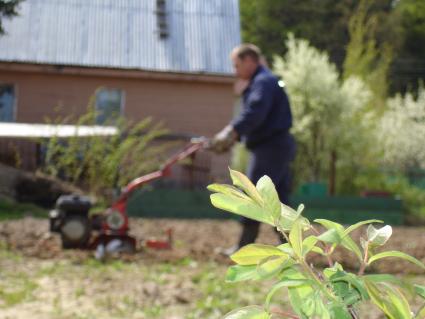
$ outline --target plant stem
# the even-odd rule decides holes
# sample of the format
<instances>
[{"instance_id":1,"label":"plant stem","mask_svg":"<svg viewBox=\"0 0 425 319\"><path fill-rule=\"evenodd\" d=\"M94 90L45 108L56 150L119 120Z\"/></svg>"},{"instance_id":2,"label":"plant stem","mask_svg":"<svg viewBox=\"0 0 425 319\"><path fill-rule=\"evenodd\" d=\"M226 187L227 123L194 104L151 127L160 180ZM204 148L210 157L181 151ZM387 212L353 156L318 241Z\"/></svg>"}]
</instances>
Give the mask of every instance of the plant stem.
<instances>
[{"instance_id":1,"label":"plant stem","mask_svg":"<svg viewBox=\"0 0 425 319\"><path fill-rule=\"evenodd\" d=\"M281 231L281 232L285 238L288 243L289 243L289 239L288 235L284 232Z\"/></svg>"},{"instance_id":2,"label":"plant stem","mask_svg":"<svg viewBox=\"0 0 425 319\"><path fill-rule=\"evenodd\" d=\"M275 224L277 229L284 237L287 243L289 243L289 238L285 231L280 227L278 222L275 221Z\"/></svg>"},{"instance_id":3,"label":"plant stem","mask_svg":"<svg viewBox=\"0 0 425 319\"><path fill-rule=\"evenodd\" d=\"M365 269L367 266L368 255L369 249L369 242L367 242L364 253L364 257L360 268L358 274L360 276L364 274Z\"/></svg>"},{"instance_id":4,"label":"plant stem","mask_svg":"<svg viewBox=\"0 0 425 319\"><path fill-rule=\"evenodd\" d=\"M316 282L318 286L327 296L329 298L335 301L338 299L326 288L326 287L317 275L316 275L311 267L307 265L306 261L302 259L298 261L300 262L300 263L303 267L309 274L312 279Z\"/></svg>"},{"instance_id":5,"label":"plant stem","mask_svg":"<svg viewBox=\"0 0 425 319\"><path fill-rule=\"evenodd\" d=\"M327 260L329 267L333 267L334 263L332 257L330 256L331 248L330 246L325 243L321 243L323 244L324 252L325 250ZM314 232L317 237L318 235L319 237L320 233L315 227L311 225L311 228L313 232Z\"/></svg>"},{"instance_id":6,"label":"plant stem","mask_svg":"<svg viewBox=\"0 0 425 319\"><path fill-rule=\"evenodd\" d=\"M356 309L354 309L350 306L347 307L347 308L350 315L351 315L352 319L360 319L357 314L355 310Z\"/></svg>"}]
</instances>

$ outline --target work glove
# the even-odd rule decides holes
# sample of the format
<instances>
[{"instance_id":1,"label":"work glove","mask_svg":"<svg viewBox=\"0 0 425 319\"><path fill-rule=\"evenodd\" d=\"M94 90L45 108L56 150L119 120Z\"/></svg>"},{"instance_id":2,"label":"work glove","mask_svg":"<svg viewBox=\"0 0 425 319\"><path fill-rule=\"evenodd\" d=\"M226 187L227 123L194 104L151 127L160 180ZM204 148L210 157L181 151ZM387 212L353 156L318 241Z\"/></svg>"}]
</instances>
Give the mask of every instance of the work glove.
<instances>
[{"instance_id":1,"label":"work glove","mask_svg":"<svg viewBox=\"0 0 425 319\"><path fill-rule=\"evenodd\" d=\"M223 153L229 150L234 143L237 138L237 133L236 133L231 125L228 125L218 133L215 135L210 144L210 149L217 153Z\"/></svg>"}]
</instances>

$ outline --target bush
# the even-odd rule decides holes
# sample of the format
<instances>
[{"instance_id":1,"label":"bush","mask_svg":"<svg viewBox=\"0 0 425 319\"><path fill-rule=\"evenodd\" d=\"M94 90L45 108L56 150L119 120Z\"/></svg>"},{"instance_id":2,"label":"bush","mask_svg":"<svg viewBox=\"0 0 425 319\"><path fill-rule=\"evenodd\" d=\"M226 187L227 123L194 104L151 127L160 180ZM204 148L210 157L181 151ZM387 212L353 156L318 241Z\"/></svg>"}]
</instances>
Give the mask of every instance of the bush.
<instances>
[{"instance_id":1,"label":"bush","mask_svg":"<svg viewBox=\"0 0 425 319\"><path fill-rule=\"evenodd\" d=\"M409 216L413 218L413 222L425 222L425 189L423 189L411 184L408 178L404 173L397 169L391 170L380 170L376 167L374 168L364 169L356 174L353 180L355 186L357 191L368 190L379 190L388 192L402 199L405 211Z\"/></svg>"},{"instance_id":2,"label":"bush","mask_svg":"<svg viewBox=\"0 0 425 319\"><path fill-rule=\"evenodd\" d=\"M268 176L262 177L255 186L246 176L236 171L229 170L234 186L218 184L209 185L209 189L215 193L211 195L211 202L215 207L271 225L284 235L288 243L277 246L254 244L246 245L230 257L237 264L229 268L226 279L231 282L272 279L276 280L265 299L264 306L251 306L235 310L224 317L228 319L269 319L276 315L286 318L315 319L349 319L358 318L356 306L369 299L387 318L394 319L408 318L413 319L425 318L425 304L414 313L410 307L405 296L406 288L398 278L388 275L365 274L365 270L376 261L390 257L402 258L425 270L425 265L415 258L398 251L383 251L379 249L388 241L392 233L391 226L376 228L370 224L381 222L377 220L369 220L357 223L347 228L330 220L318 219L314 221L327 229L321 233L302 214L303 204L295 210L281 203L272 181ZM357 274L346 271L341 264L333 262L332 255L338 246L348 250L357 257L359 268ZM283 288L287 289L294 314L272 309L271 304L274 293ZM322 270L316 268L305 261L312 252L327 257L329 267ZM351 238L350 233L365 224L369 224L366 235L361 241L360 245ZM415 285L415 293L425 298L425 286ZM313 234L305 237L306 230Z\"/></svg>"},{"instance_id":3,"label":"bush","mask_svg":"<svg viewBox=\"0 0 425 319\"><path fill-rule=\"evenodd\" d=\"M167 131L159 124L153 124L152 120L148 118L136 123L129 121L122 117L116 118L113 123L119 133L111 136L98 136L78 137L78 127L84 125L94 125L96 116L96 112L89 105L88 112L73 121L72 117L55 119L54 124L64 124L75 121L77 127L75 135L65 140L57 136L43 142L46 150L44 172L53 176L58 176L66 180L84 187L92 194L104 199L113 188L125 186L130 181L138 176L159 168L160 159L170 144L153 143L157 138L163 136Z\"/></svg>"}]
</instances>

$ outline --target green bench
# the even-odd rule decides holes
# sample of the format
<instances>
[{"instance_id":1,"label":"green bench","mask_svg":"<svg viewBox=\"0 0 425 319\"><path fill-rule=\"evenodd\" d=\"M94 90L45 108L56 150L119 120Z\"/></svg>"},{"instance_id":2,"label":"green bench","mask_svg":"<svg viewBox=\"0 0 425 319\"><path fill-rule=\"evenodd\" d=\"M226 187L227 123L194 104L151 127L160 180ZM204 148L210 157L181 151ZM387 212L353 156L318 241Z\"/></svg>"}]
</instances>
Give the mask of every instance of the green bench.
<instances>
[{"instance_id":1,"label":"green bench","mask_svg":"<svg viewBox=\"0 0 425 319\"><path fill-rule=\"evenodd\" d=\"M351 224L362 220L371 219L382 219L386 224L399 225L403 224L403 208L401 200L392 198L382 198L346 196L342 197L319 196L305 195L295 195L291 197L291 206L296 207L302 203L305 205L305 216L311 219L320 218L330 219L343 224ZM210 193L205 190L167 189L146 189L144 190L136 191L130 199L128 203L127 211L130 216L153 218L180 218L184 219L195 218L206 218L237 219L238 216L218 210L211 205L209 197Z\"/></svg>"}]
</instances>

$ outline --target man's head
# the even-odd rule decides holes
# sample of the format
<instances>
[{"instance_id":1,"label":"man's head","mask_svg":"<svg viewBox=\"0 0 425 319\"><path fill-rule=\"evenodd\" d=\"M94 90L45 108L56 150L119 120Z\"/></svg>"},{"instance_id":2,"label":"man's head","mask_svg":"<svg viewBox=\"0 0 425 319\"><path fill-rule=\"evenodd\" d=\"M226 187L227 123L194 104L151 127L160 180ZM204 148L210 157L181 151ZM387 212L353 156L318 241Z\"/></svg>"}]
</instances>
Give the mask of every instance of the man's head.
<instances>
[{"instance_id":1,"label":"man's head","mask_svg":"<svg viewBox=\"0 0 425 319\"><path fill-rule=\"evenodd\" d=\"M250 79L255 72L257 68L260 64L261 53L260 49L256 46L252 44L242 44L236 47L232 50L231 57L236 76L239 78L247 80Z\"/></svg>"}]
</instances>

